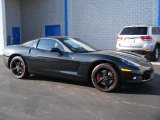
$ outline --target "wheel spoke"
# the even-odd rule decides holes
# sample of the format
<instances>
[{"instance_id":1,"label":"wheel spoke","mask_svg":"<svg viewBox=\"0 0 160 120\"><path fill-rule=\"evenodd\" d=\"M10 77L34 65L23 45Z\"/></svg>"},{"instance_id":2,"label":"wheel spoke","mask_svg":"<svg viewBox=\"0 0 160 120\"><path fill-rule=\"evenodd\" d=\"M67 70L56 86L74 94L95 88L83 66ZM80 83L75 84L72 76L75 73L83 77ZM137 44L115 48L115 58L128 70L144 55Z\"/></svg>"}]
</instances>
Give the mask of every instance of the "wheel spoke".
<instances>
[{"instance_id":1,"label":"wheel spoke","mask_svg":"<svg viewBox=\"0 0 160 120\"><path fill-rule=\"evenodd\" d=\"M17 71L18 75L21 75L22 73L22 69L20 69Z\"/></svg>"},{"instance_id":2,"label":"wheel spoke","mask_svg":"<svg viewBox=\"0 0 160 120\"><path fill-rule=\"evenodd\" d=\"M110 87L107 85L106 84L105 89L108 89Z\"/></svg>"},{"instance_id":3,"label":"wheel spoke","mask_svg":"<svg viewBox=\"0 0 160 120\"><path fill-rule=\"evenodd\" d=\"M21 61L17 62L17 65L20 66L21 62L19 62Z\"/></svg>"},{"instance_id":4,"label":"wheel spoke","mask_svg":"<svg viewBox=\"0 0 160 120\"><path fill-rule=\"evenodd\" d=\"M104 80L105 79L101 79L97 81L97 84L103 82Z\"/></svg>"},{"instance_id":5,"label":"wheel spoke","mask_svg":"<svg viewBox=\"0 0 160 120\"><path fill-rule=\"evenodd\" d=\"M106 76L104 77L96 82L98 83L97 84L102 82L106 83L104 84L106 85L110 84L111 79L113 82L114 78L112 77Z\"/></svg>"},{"instance_id":6,"label":"wheel spoke","mask_svg":"<svg viewBox=\"0 0 160 120\"><path fill-rule=\"evenodd\" d=\"M106 70L102 70L101 73L103 76L103 77L107 75L108 71Z\"/></svg>"},{"instance_id":7,"label":"wheel spoke","mask_svg":"<svg viewBox=\"0 0 160 120\"><path fill-rule=\"evenodd\" d=\"M17 69L17 67L15 67L11 69L13 71Z\"/></svg>"}]
</instances>

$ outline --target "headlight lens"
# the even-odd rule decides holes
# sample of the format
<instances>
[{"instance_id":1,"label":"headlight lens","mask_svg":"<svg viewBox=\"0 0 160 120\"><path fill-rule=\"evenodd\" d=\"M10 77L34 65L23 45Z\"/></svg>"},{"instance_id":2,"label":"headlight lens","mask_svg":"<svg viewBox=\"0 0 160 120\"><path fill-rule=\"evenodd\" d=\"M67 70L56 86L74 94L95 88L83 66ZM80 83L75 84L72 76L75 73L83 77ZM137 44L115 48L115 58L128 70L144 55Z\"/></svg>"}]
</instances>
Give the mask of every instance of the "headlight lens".
<instances>
[{"instance_id":1,"label":"headlight lens","mask_svg":"<svg viewBox=\"0 0 160 120\"><path fill-rule=\"evenodd\" d=\"M125 59L121 59L123 63L124 63L130 66L141 66L141 65L132 61L129 61Z\"/></svg>"}]
</instances>

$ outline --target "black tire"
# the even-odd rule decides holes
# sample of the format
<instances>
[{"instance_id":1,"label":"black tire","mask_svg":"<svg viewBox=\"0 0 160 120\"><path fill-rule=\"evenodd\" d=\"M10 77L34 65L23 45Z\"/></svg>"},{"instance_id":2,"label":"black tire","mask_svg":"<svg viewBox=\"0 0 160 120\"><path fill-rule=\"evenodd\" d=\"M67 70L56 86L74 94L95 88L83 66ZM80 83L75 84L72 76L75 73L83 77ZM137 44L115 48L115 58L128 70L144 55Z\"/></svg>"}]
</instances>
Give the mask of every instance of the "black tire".
<instances>
[{"instance_id":1,"label":"black tire","mask_svg":"<svg viewBox=\"0 0 160 120\"><path fill-rule=\"evenodd\" d=\"M27 67L25 63L25 62L22 57L18 56L16 56L13 58L12 59L10 63L10 70L11 70L14 77L18 79L20 79L28 77L28 72Z\"/></svg>"},{"instance_id":2,"label":"black tire","mask_svg":"<svg viewBox=\"0 0 160 120\"><path fill-rule=\"evenodd\" d=\"M94 86L96 88L101 91L106 92L111 92L117 89L118 87L119 89L120 84L119 84L120 82L119 75L115 68L111 65L107 63L103 63L98 65L93 69L91 76L92 83Z\"/></svg>"},{"instance_id":3,"label":"black tire","mask_svg":"<svg viewBox=\"0 0 160 120\"><path fill-rule=\"evenodd\" d=\"M159 47L157 45L152 53L151 52L150 59L152 61L158 61L159 57Z\"/></svg>"}]
</instances>

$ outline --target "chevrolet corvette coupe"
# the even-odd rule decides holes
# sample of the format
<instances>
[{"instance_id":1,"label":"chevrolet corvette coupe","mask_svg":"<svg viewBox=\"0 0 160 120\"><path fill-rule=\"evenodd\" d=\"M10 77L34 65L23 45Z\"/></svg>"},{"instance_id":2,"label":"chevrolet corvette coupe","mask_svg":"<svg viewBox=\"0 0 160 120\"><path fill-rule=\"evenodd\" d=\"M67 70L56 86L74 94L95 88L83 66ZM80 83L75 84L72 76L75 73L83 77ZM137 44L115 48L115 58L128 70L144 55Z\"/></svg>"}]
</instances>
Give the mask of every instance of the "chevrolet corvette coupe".
<instances>
[{"instance_id":1,"label":"chevrolet corvette coupe","mask_svg":"<svg viewBox=\"0 0 160 120\"><path fill-rule=\"evenodd\" d=\"M71 79L82 81L91 81L94 86L99 90L106 92L110 92L120 87L119 86L125 83L143 83L149 81L153 79L154 71L152 64L143 57L134 53L128 52L122 52L107 50L97 50L89 45L83 42L77 38L71 37L59 37L55 38L51 37L47 37L45 38L41 38L30 41L20 45L15 45L7 46L4 50L3 56L5 65L12 71L14 78L21 79L26 77L32 74L38 74L49 75L60 78L64 78L68 80Z\"/></svg>"}]
</instances>

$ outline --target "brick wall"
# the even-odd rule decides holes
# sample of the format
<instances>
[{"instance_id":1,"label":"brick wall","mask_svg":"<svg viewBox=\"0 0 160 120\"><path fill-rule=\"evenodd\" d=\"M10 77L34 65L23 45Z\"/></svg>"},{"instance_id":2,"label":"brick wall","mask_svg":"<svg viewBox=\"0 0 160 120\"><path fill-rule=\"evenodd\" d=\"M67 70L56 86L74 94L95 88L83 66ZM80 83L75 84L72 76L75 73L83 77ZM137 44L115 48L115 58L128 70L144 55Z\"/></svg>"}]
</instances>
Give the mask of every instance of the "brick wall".
<instances>
[{"instance_id":1,"label":"brick wall","mask_svg":"<svg viewBox=\"0 0 160 120\"><path fill-rule=\"evenodd\" d=\"M22 26L22 30L23 42L36 38L45 36L45 25L55 25L60 24L61 26L61 34L64 35L64 0L22 0L21 3L21 14L22 18L21 20Z\"/></svg>"},{"instance_id":2,"label":"brick wall","mask_svg":"<svg viewBox=\"0 0 160 120\"><path fill-rule=\"evenodd\" d=\"M21 27L21 22L20 7L20 0L5 0L6 14L6 24L7 36L8 42L12 44L12 27Z\"/></svg>"},{"instance_id":3,"label":"brick wall","mask_svg":"<svg viewBox=\"0 0 160 120\"><path fill-rule=\"evenodd\" d=\"M116 42L116 36L122 28L126 25L139 24L154 25L158 25L158 0L100 0L68 0L68 9L69 35L75 36L81 38L95 47L99 49L114 49ZM36 38L44 36L45 32L45 25L54 25L61 24L61 34L64 35L65 29L64 20L65 22L64 13L64 0L6 0L6 7L7 29L7 36L12 36L11 28L14 26L21 26L22 38L22 42L24 42Z\"/></svg>"},{"instance_id":4,"label":"brick wall","mask_svg":"<svg viewBox=\"0 0 160 120\"><path fill-rule=\"evenodd\" d=\"M158 23L158 0L68 0L68 5L69 5L68 9L69 17L69 35L72 35L81 38L94 46L99 49L113 49L115 48L116 40L116 35L119 33L123 26L128 25L136 24L151 25L157 25Z\"/></svg>"}]
</instances>

